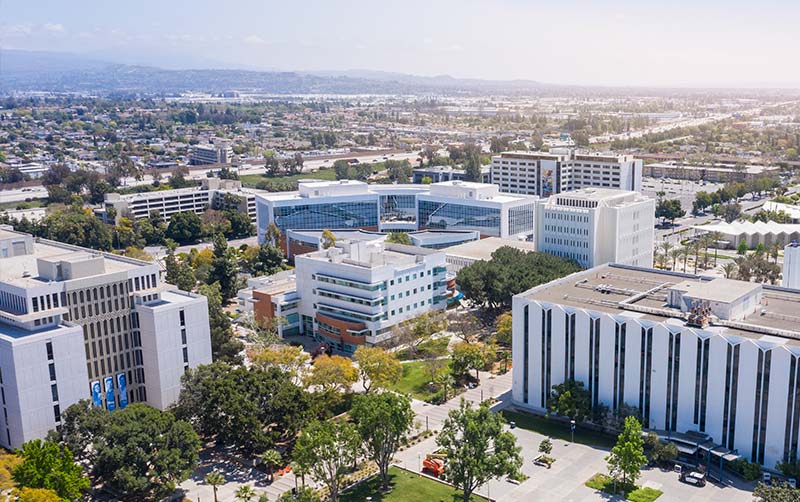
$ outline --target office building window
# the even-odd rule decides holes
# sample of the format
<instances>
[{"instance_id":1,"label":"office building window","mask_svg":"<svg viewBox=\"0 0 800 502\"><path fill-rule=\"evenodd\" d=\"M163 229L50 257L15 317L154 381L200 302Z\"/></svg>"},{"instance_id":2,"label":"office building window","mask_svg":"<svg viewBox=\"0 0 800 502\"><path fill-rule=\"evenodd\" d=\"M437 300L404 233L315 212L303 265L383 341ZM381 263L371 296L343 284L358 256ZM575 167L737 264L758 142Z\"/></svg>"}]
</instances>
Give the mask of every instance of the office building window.
<instances>
[{"instance_id":1,"label":"office building window","mask_svg":"<svg viewBox=\"0 0 800 502\"><path fill-rule=\"evenodd\" d=\"M541 358L542 362L541 389L541 407L546 409L551 388L551 356L552 314L552 310L544 308L541 312L542 329L541 334Z\"/></svg>"},{"instance_id":2,"label":"office building window","mask_svg":"<svg viewBox=\"0 0 800 502\"><path fill-rule=\"evenodd\" d=\"M740 345L733 346L728 345L727 351L726 376L726 382L723 412L722 445L730 449L734 449L738 387Z\"/></svg>"},{"instance_id":3,"label":"office building window","mask_svg":"<svg viewBox=\"0 0 800 502\"><path fill-rule=\"evenodd\" d=\"M753 430L751 456L751 461L763 464L764 460L765 442L769 394L771 359L772 351L759 349L758 357L755 392Z\"/></svg>"},{"instance_id":4,"label":"office building window","mask_svg":"<svg viewBox=\"0 0 800 502\"><path fill-rule=\"evenodd\" d=\"M47 359L49 360L53 360L54 358L53 347L52 342L48 341L47 343L46 341L46 351Z\"/></svg>"},{"instance_id":5,"label":"office building window","mask_svg":"<svg viewBox=\"0 0 800 502\"><path fill-rule=\"evenodd\" d=\"M679 388L680 350L680 343L681 333L677 333L669 332L667 370L667 392L665 424L665 430L671 431L675 431L677 426L677 415Z\"/></svg>"},{"instance_id":6,"label":"office building window","mask_svg":"<svg viewBox=\"0 0 800 502\"><path fill-rule=\"evenodd\" d=\"M786 415L785 423L784 446L783 460L786 461L797 459L798 451L798 435L800 424L800 368L798 365L799 360L798 356L791 355L790 360L789 383L788 387Z\"/></svg>"},{"instance_id":7,"label":"office building window","mask_svg":"<svg viewBox=\"0 0 800 502\"><path fill-rule=\"evenodd\" d=\"M523 402L528 404L529 396L528 398L529 386L529 361L530 357L529 350L529 305L525 305L523 312L523 338L524 336L523 344L524 348L523 359L524 357L523 366Z\"/></svg>"},{"instance_id":8,"label":"office building window","mask_svg":"<svg viewBox=\"0 0 800 502\"><path fill-rule=\"evenodd\" d=\"M624 322L615 322L615 345L614 368L614 377L613 410L616 414L624 403L624 387L625 365L626 325Z\"/></svg>"}]
</instances>

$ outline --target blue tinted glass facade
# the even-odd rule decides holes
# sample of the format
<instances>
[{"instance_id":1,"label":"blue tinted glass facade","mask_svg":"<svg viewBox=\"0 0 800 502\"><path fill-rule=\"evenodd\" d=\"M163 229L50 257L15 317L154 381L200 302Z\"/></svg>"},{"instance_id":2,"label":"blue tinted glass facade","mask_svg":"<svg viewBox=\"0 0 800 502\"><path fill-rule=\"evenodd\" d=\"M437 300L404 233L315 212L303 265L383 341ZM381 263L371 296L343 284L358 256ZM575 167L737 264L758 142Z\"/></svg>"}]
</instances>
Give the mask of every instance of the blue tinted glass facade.
<instances>
[{"instance_id":1,"label":"blue tinted glass facade","mask_svg":"<svg viewBox=\"0 0 800 502\"><path fill-rule=\"evenodd\" d=\"M509 208L509 235L514 235L524 233L533 233L535 224L534 221L535 206L532 204Z\"/></svg>"},{"instance_id":2,"label":"blue tinted glass facade","mask_svg":"<svg viewBox=\"0 0 800 502\"><path fill-rule=\"evenodd\" d=\"M411 222L416 221L416 195L380 195L381 213L381 221L386 222L396 221Z\"/></svg>"},{"instance_id":3,"label":"blue tinted glass facade","mask_svg":"<svg viewBox=\"0 0 800 502\"><path fill-rule=\"evenodd\" d=\"M374 227L378 227L378 207L375 201L368 202L350 202L296 205L274 208L274 220L277 227L282 231L289 229L294 230L321 229L340 229Z\"/></svg>"},{"instance_id":4,"label":"blue tinted glass facade","mask_svg":"<svg viewBox=\"0 0 800 502\"><path fill-rule=\"evenodd\" d=\"M420 229L431 228L449 230L472 230L479 231L482 235L499 237L501 233L501 216L500 209L468 205L419 200L418 205L418 223Z\"/></svg>"}]
</instances>

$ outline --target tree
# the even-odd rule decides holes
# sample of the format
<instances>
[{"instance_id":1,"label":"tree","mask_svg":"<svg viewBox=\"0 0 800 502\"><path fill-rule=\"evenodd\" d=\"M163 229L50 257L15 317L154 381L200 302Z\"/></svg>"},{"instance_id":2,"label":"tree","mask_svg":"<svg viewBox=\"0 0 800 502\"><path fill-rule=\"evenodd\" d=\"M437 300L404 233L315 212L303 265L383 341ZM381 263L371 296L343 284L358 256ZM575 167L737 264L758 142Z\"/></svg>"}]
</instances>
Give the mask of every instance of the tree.
<instances>
[{"instance_id":1,"label":"tree","mask_svg":"<svg viewBox=\"0 0 800 502\"><path fill-rule=\"evenodd\" d=\"M175 409L176 416L191 423L199 433L206 437L216 436L218 443L239 449L245 453L262 452L273 447L275 443L293 438L305 422L309 412L310 401L307 393L289 380L286 375L273 366L264 370L257 368L233 367L225 363L216 362L188 370L182 380L182 388Z\"/></svg>"},{"instance_id":2,"label":"tree","mask_svg":"<svg viewBox=\"0 0 800 502\"><path fill-rule=\"evenodd\" d=\"M174 214L171 218L166 230L166 236L180 243L184 243L197 241L203 237L203 227L201 218L196 213L189 211Z\"/></svg>"},{"instance_id":3,"label":"tree","mask_svg":"<svg viewBox=\"0 0 800 502\"><path fill-rule=\"evenodd\" d=\"M283 460L282 456L276 449L270 449L262 454L261 458L268 471L270 477L270 481L274 481L274 469L282 464Z\"/></svg>"},{"instance_id":4,"label":"tree","mask_svg":"<svg viewBox=\"0 0 800 502\"><path fill-rule=\"evenodd\" d=\"M498 343L509 348L512 344L512 316L511 312L505 312L498 317L496 323L496 339Z\"/></svg>"},{"instance_id":5,"label":"tree","mask_svg":"<svg viewBox=\"0 0 800 502\"><path fill-rule=\"evenodd\" d=\"M358 364L358 369L365 392L369 393L371 386L384 387L388 384L397 381L403 374L402 365L395 355L379 347L372 347L363 345L358 347L354 354L354 359Z\"/></svg>"},{"instance_id":6,"label":"tree","mask_svg":"<svg viewBox=\"0 0 800 502\"><path fill-rule=\"evenodd\" d=\"M62 414L62 426L60 431L60 439L63 444L72 451L77 459L93 462L96 451L92 446L102 435L103 431L107 428L111 415L101 407L93 406L90 400L86 399L69 406Z\"/></svg>"},{"instance_id":7,"label":"tree","mask_svg":"<svg viewBox=\"0 0 800 502\"><path fill-rule=\"evenodd\" d=\"M295 494L291 491L284 492L277 500L277 502L321 502L321 499L317 491L312 488L303 486L304 487L298 487Z\"/></svg>"},{"instance_id":8,"label":"tree","mask_svg":"<svg viewBox=\"0 0 800 502\"><path fill-rule=\"evenodd\" d=\"M737 246L737 251L736 251L738 255L744 255L746 254L748 250L748 246L746 241L745 240L741 240Z\"/></svg>"},{"instance_id":9,"label":"tree","mask_svg":"<svg viewBox=\"0 0 800 502\"><path fill-rule=\"evenodd\" d=\"M409 398L388 392L377 394L356 396L350 414L362 439L368 457L378 465L384 491L388 489L388 471L392 457L403 443L413 423L415 415L411 407Z\"/></svg>"},{"instance_id":10,"label":"tree","mask_svg":"<svg viewBox=\"0 0 800 502\"><path fill-rule=\"evenodd\" d=\"M17 499L17 502L62 502L63 499L53 490L42 488L33 488L23 487L19 492Z\"/></svg>"},{"instance_id":11,"label":"tree","mask_svg":"<svg viewBox=\"0 0 800 502\"><path fill-rule=\"evenodd\" d=\"M165 258L165 281L176 286L180 289L186 291L192 291L197 282L193 269L187 264L178 261L174 253L175 247L171 245L168 248L168 252Z\"/></svg>"},{"instance_id":12,"label":"tree","mask_svg":"<svg viewBox=\"0 0 800 502\"><path fill-rule=\"evenodd\" d=\"M354 425L343 421L314 421L304 428L296 443L293 455L296 461L313 479L326 485L329 491L330 500L334 502L338 500L339 489L344 476L357 459L361 448L361 439Z\"/></svg>"},{"instance_id":13,"label":"tree","mask_svg":"<svg viewBox=\"0 0 800 502\"><path fill-rule=\"evenodd\" d=\"M247 485L241 485L235 492L235 498L243 502L250 502L256 495L255 491L251 486Z\"/></svg>"},{"instance_id":14,"label":"tree","mask_svg":"<svg viewBox=\"0 0 800 502\"><path fill-rule=\"evenodd\" d=\"M311 358L309 354L303 350L302 346L294 346L283 344L275 345L254 350L248 353L249 358L252 364L265 370L272 366L277 368L291 378L294 383L298 385L302 382L308 363Z\"/></svg>"},{"instance_id":15,"label":"tree","mask_svg":"<svg viewBox=\"0 0 800 502\"><path fill-rule=\"evenodd\" d=\"M763 502L796 502L800 496L800 490L793 488L787 483L782 483L771 485L766 485L759 482L753 492L754 499Z\"/></svg>"},{"instance_id":16,"label":"tree","mask_svg":"<svg viewBox=\"0 0 800 502\"><path fill-rule=\"evenodd\" d=\"M544 438L540 443L538 449L539 452L548 455L552 452L552 448L553 446L551 440L548 438Z\"/></svg>"},{"instance_id":17,"label":"tree","mask_svg":"<svg viewBox=\"0 0 800 502\"><path fill-rule=\"evenodd\" d=\"M42 220L40 226L43 230L40 235L46 238L69 244L101 250L110 250L112 246L112 232L109 226L101 222L90 209L84 209L79 203L50 213Z\"/></svg>"},{"instance_id":18,"label":"tree","mask_svg":"<svg viewBox=\"0 0 800 502\"><path fill-rule=\"evenodd\" d=\"M413 245L412 241L408 234L404 232L391 232L387 237L386 242L389 243L399 244L406 245Z\"/></svg>"},{"instance_id":19,"label":"tree","mask_svg":"<svg viewBox=\"0 0 800 502\"><path fill-rule=\"evenodd\" d=\"M327 249L335 246L336 242L336 237L334 233L328 229L324 229L321 235L321 241L323 249Z\"/></svg>"},{"instance_id":20,"label":"tree","mask_svg":"<svg viewBox=\"0 0 800 502\"><path fill-rule=\"evenodd\" d=\"M235 339L231 327L230 319L223 310L222 305L222 296L219 283L215 282L212 284L202 284L199 288L199 293L206 297L208 306L211 342L212 354L214 360L224 361L238 364L242 361L240 353L245 346L240 341Z\"/></svg>"},{"instance_id":21,"label":"tree","mask_svg":"<svg viewBox=\"0 0 800 502\"><path fill-rule=\"evenodd\" d=\"M433 179L429 176L423 176L420 181L421 181L421 184L425 184L429 185L432 184Z\"/></svg>"},{"instance_id":22,"label":"tree","mask_svg":"<svg viewBox=\"0 0 800 502\"><path fill-rule=\"evenodd\" d=\"M584 388L584 383L580 381L568 380L552 387L551 397L548 401L550 404L550 411L559 416L567 417L580 422L587 420L591 415L591 397L589 391Z\"/></svg>"},{"instance_id":23,"label":"tree","mask_svg":"<svg viewBox=\"0 0 800 502\"><path fill-rule=\"evenodd\" d=\"M282 237L281 231L274 223L270 223L267 228L265 236L266 241L274 246L278 246Z\"/></svg>"},{"instance_id":24,"label":"tree","mask_svg":"<svg viewBox=\"0 0 800 502\"><path fill-rule=\"evenodd\" d=\"M511 310L511 297L533 287L565 276L582 269L575 261L539 252L526 253L518 249L505 246L494 251L489 261L481 260L459 270L456 279L461 291L472 304L482 306L487 305L493 309Z\"/></svg>"},{"instance_id":25,"label":"tree","mask_svg":"<svg viewBox=\"0 0 800 502\"><path fill-rule=\"evenodd\" d=\"M453 311L453 315L448 318L448 331L452 332L455 336L465 342L469 343L479 336L483 327L479 319L473 313Z\"/></svg>"},{"instance_id":26,"label":"tree","mask_svg":"<svg viewBox=\"0 0 800 502\"><path fill-rule=\"evenodd\" d=\"M224 212L224 214L230 224L230 230L228 236L233 239L249 237L253 234L254 227L249 215L245 212L234 211L232 210L228 210Z\"/></svg>"},{"instance_id":27,"label":"tree","mask_svg":"<svg viewBox=\"0 0 800 502\"><path fill-rule=\"evenodd\" d=\"M399 343L407 345L411 356L414 357L417 353L419 345L430 339L436 333L446 329L447 325L447 321L441 312L435 311L428 311L418 316L406 324L400 325L396 325L394 339Z\"/></svg>"},{"instance_id":28,"label":"tree","mask_svg":"<svg viewBox=\"0 0 800 502\"><path fill-rule=\"evenodd\" d=\"M280 163L278 159L273 155L265 156L265 167L266 175L270 177L275 177L279 175L280 167Z\"/></svg>"},{"instance_id":29,"label":"tree","mask_svg":"<svg viewBox=\"0 0 800 502\"><path fill-rule=\"evenodd\" d=\"M448 478L456 488L462 492L464 502L469 502L473 491L493 478L516 475L522 465L521 448L517 447L514 435L509 432L504 432L502 419L483 404L474 409L463 398L458 409L450 411L436 442L442 448L448 460L444 468Z\"/></svg>"},{"instance_id":30,"label":"tree","mask_svg":"<svg viewBox=\"0 0 800 502\"><path fill-rule=\"evenodd\" d=\"M213 471L205 476L204 480L207 485L211 485L213 489L214 498L214 502L218 502L217 491L218 493L218 487L225 484L227 481L223 474L217 471Z\"/></svg>"},{"instance_id":31,"label":"tree","mask_svg":"<svg viewBox=\"0 0 800 502\"><path fill-rule=\"evenodd\" d=\"M238 287L238 274L239 268L234 249L228 247L225 237L221 234L215 234L213 241L214 247L212 263L212 267L209 276L209 283L218 283L223 300L227 300L237 295Z\"/></svg>"},{"instance_id":32,"label":"tree","mask_svg":"<svg viewBox=\"0 0 800 502\"><path fill-rule=\"evenodd\" d=\"M272 275L286 268L285 257L282 251L268 242L264 242L259 247L254 259L248 264L254 275Z\"/></svg>"},{"instance_id":33,"label":"tree","mask_svg":"<svg viewBox=\"0 0 800 502\"><path fill-rule=\"evenodd\" d=\"M641 468L647 461L643 448L642 430L641 425L635 417L630 416L625 419L623 429L610 453L606 458L608 465L609 472L614 479L621 482L624 487L633 486L640 475Z\"/></svg>"},{"instance_id":34,"label":"tree","mask_svg":"<svg viewBox=\"0 0 800 502\"><path fill-rule=\"evenodd\" d=\"M320 355L314 362L311 373L307 377L305 382L307 386L319 386L324 392L337 391L341 392L349 390L352 385L358 380L358 371L353 365L349 358L336 355Z\"/></svg>"},{"instance_id":35,"label":"tree","mask_svg":"<svg viewBox=\"0 0 800 502\"><path fill-rule=\"evenodd\" d=\"M95 444L97 451L93 473L109 489L133 500L162 497L172 492L177 484L188 478L196 466L201 443L198 436L189 423L176 419L171 412L161 411L141 403L134 403L112 414L107 428Z\"/></svg>"},{"instance_id":36,"label":"tree","mask_svg":"<svg viewBox=\"0 0 800 502\"><path fill-rule=\"evenodd\" d=\"M82 491L89 489L89 480L84 474L80 465L76 464L69 448L60 446L56 442L36 439L24 443L18 453L23 461L13 469L12 475L15 482L21 487L52 490L63 500L74 501L81 499Z\"/></svg>"},{"instance_id":37,"label":"tree","mask_svg":"<svg viewBox=\"0 0 800 502\"><path fill-rule=\"evenodd\" d=\"M475 370L475 378L479 383L479 370L484 368L487 363L485 353L481 344L475 343L460 342L453 347L451 363L454 375L464 375L471 370Z\"/></svg>"},{"instance_id":38,"label":"tree","mask_svg":"<svg viewBox=\"0 0 800 502\"><path fill-rule=\"evenodd\" d=\"M659 198L658 203L657 201L655 217L671 223L669 224L674 224L674 220L685 215L685 211L681 207L680 199L671 199Z\"/></svg>"}]
</instances>

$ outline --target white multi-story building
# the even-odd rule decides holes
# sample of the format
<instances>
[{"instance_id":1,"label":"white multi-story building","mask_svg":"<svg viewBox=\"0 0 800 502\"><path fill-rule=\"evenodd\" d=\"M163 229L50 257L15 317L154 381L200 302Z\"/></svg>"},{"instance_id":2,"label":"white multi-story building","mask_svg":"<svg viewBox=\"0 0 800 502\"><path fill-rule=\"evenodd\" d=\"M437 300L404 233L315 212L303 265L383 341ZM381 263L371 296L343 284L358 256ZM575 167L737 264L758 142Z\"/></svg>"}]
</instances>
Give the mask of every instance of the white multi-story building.
<instances>
[{"instance_id":1,"label":"white multi-story building","mask_svg":"<svg viewBox=\"0 0 800 502\"><path fill-rule=\"evenodd\" d=\"M784 249L783 268L782 275L782 286L787 288L798 289L800 290L800 245L796 240L786 246Z\"/></svg>"},{"instance_id":2,"label":"white multi-story building","mask_svg":"<svg viewBox=\"0 0 800 502\"><path fill-rule=\"evenodd\" d=\"M300 181L298 191L256 195L259 242L264 241L267 228L274 223L284 235L288 230L351 229L390 231L410 231L427 229L442 230L465 230L479 232L481 236L494 236L508 238L531 238L534 231L534 211L537 197L500 193L497 186L487 184L453 181L424 185L370 185L354 180L324 181Z\"/></svg>"},{"instance_id":3,"label":"white multi-story building","mask_svg":"<svg viewBox=\"0 0 800 502\"><path fill-rule=\"evenodd\" d=\"M594 153L583 153L567 149L553 149L550 153L538 152L504 152L492 158L491 169L491 182L499 186L502 192L535 195L545 198L558 193L589 187L609 188L641 192L642 186L642 161L629 155Z\"/></svg>"},{"instance_id":4,"label":"white multi-story building","mask_svg":"<svg viewBox=\"0 0 800 502\"><path fill-rule=\"evenodd\" d=\"M10 449L18 448L25 441L41 437L61 424L61 412L81 399L92 399L95 405L111 410L124 407L131 402L144 402L163 409L177 399L182 375L185 369L212 362L207 304L204 297L171 289L161 284L157 264L41 239L0 226L0 389L3 411L0 421L0 445Z\"/></svg>"},{"instance_id":5,"label":"white multi-story building","mask_svg":"<svg viewBox=\"0 0 800 502\"><path fill-rule=\"evenodd\" d=\"M192 146L190 153L190 165L196 165L226 164L231 163L233 156L233 150L229 143L223 141L217 140L212 144L200 144Z\"/></svg>"},{"instance_id":6,"label":"white multi-story building","mask_svg":"<svg viewBox=\"0 0 800 502\"><path fill-rule=\"evenodd\" d=\"M589 393L592 409L598 412L603 404L612 415L636 407L645 427L670 440L690 431L696 442L683 453L713 466L738 455L771 468L784 459L796 458L800 436L800 335L797 312L800 292L753 283L616 265L603 265L562 278L513 297L513 377L512 400L515 406L542 413L549 410L552 386L571 380L582 383Z\"/></svg>"},{"instance_id":7,"label":"white multi-story building","mask_svg":"<svg viewBox=\"0 0 800 502\"><path fill-rule=\"evenodd\" d=\"M574 259L583 267L591 267L606 263L615 263L648 267L653 265L653 256L655 217L655 201L636 192L599 188L586 188L569 192L564 192L539 201L536 212L537 225L536 230L537 251Z\"/></svg>"},{"instance_id":8,"label":"white multi-story building","mask_svg":"<svg viewBox=\"0 0 800 502\"><path fill-rule=\"evenodd\" d=\"M201 215L209 208L222 210L231 209L248 214L252 222L256 223L256 194L266 192L257 189L243 188L239 180L223 180L216 178L203 179L201 186L195 187L128 194L109 193L105 194L103 208L96 211L97 215L107 223L118 223L119 219L124 216L133 219L147 218L153 210L157 211L167 223L172 215L181 212L193 212Z\"/></svg>"},{"instance_id":9,"label":"white multi-story building","mask_svg":"<svg viewBox=\"0 0 800 502\"><path fill-rule=\"evenodd\" d=\"M352 354L360 344L374 344L389 338L395 325L431 310L443 310L451 293L446 271L445 254L441 251L375 241L343 241L334 247L297 256L295 269L291 274L283 273L253 283L241 296L244 302L251 301L257 319L282 317L290 328L289 334L301 333L327 343L336 351Z\"/></svg>"}]
</instances>

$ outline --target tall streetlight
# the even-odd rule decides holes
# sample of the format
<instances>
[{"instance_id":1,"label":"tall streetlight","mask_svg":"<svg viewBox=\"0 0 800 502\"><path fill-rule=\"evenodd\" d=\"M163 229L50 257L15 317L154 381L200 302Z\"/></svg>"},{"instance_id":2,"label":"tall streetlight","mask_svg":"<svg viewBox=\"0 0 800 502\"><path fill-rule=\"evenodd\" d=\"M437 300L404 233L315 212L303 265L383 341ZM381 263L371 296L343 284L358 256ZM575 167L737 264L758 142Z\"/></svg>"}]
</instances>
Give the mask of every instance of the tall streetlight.
<instances>
[{"instance_id":1,"label":"tall streetlight","mask_svg":"<svg viewBox=\"0 0 800 502\"><path fill-rule=\"evenodd\" d=\"M571 442L574 443L574 434L576 426L576 422L573 418L570 422L571 438Z\"/></svg>"}]
</instances>

